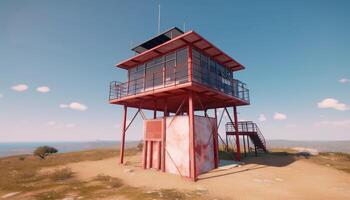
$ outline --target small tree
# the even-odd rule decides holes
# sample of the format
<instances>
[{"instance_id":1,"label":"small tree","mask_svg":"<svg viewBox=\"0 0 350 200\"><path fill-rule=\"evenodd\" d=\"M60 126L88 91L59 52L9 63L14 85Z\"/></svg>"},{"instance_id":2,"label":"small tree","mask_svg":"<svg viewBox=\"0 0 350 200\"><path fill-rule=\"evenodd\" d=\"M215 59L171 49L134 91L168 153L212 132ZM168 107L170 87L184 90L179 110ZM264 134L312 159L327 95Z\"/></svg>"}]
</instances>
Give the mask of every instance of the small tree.
<instances>
[{"instance_id":1,"label":"small tree","mask_svg":"<svg viewBox=\"0 0 350 200\"><path fill-rule=\"evenodd\" d=\"M34 152L33 154L36 156L40 157L41 159L45 159L45 157L51 154L57 153L59 151L56 148L48 146L39 146L41 147L37 147Z\"/></svg>"}]
</instances>

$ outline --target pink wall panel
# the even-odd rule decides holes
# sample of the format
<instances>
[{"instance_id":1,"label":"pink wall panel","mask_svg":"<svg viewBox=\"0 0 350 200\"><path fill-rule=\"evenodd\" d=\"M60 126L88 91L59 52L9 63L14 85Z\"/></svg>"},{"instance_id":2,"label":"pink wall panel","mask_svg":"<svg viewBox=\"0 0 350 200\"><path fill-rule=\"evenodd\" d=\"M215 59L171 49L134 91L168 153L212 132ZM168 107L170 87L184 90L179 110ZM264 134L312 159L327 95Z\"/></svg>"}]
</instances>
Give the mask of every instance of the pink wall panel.
<instances>
[{"instance_id":1,"label":"pink wall panel","mask_svg":"<svg viewBox=\"0 0 350 200\"><path fill-rule=\"evenodd\" d=\"M188 177L189 175L189 125L188 127L189 121L188 116L178 116L174 117L166 117L166 147L165 166L166 172L177 174Z\"/></svg>"},{"instance_id":2,"label":"pink wall panel","mask_svg":"<svg viewBox=\"0 0 350 200\"><path fill-rule=\"evenodd\" d=\"M196 168L197 175L203 174L204 173L215 168L214 153L214 149L213 134L215 130L215 120L216 119L197 116L195 116L195 129L196 145L195 149L196 165L197 170Z\"/></svg>"},{"instance_id":3,"label":"pink wall panel","mask_svg":"<svg viewBox=\"0 0 350 200\"><path fill-rule=\"evenodd\" d=\"M159 141L152 141L154 142L148 141L147 152L147 161L146 168L150 168L159 169L158 160L159 157L158 152L159 154L158 145ZM151 151L152 148L152 153ZM152 160L151 158L152 156Z\"/></svg>"},{"instance_id":4,"label":"pink wall panel","mask_svg":"<svg viewBox=\"0 0 350 200\"><path fill-rule=\"evenodd\" d=\"M165 171L169 173L177 174L182 176L189 177L190 173L189 132L189 116L178 116L174 117L166 117L166 141L165 164ZM215 119L195 116L195 154L197 175L199 175L215 168L213 135L216 128ZM152 168L157 168L159 167L158 163L159 155L158 145L159 141L154 141L151 143L148 139L147 156L147 168L150 168L152 162Z\"/></svg>"}]
</instances>

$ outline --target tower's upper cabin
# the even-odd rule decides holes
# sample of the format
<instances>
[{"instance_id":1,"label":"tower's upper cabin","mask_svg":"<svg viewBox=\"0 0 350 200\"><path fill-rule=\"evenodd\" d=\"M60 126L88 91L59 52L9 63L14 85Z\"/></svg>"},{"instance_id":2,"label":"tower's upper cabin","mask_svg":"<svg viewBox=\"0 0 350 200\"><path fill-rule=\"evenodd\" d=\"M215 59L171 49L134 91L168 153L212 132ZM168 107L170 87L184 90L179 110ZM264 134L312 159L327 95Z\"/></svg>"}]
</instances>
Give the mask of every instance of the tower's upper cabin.
<instances>
[{"instance_id":1,"label":"tower's upper cabin","mask_svg":"<svg viewBox=\"0 0 350 200\"><path fill-rule=\"evenodd\" d=\"M194 31L189 31L185 33L177 27L174 27L132 48L133 51L137 53L137 55L117 64L116 66L125 69L130 69L142 63L149 61L149 60L171 52L182 47L189 46L193 47L194 49L208 57L227 68L231 71L235 71L240 70L245 68L239 63L205 39Z\"/></svg>"},{"instance_id":2,"label":"tower's upper cabin","mask_svg":"<svg viewBox=\"0 0 350 200\"><path fill-rule=\"evenodd\" d=\"M132 48L136 55L117 64L117 67L128 70L128 81L124 83L112 82L110 89L110 102L116 104L122 104L128 101L134 101L139 100L146 96L150 98L155 98L156 94L161 95L175 93L179 94L179 91L190 90L202 92L209 91L219 96L227 102L235 103L237 105L245 105L249 104L249 92L245 84L233 78L233 72L244 69L242 65L232 58L194 31L184 32L175 27L164 32ZM213 105L214 108L221 105Z\"/></svg>"}]
</instances>

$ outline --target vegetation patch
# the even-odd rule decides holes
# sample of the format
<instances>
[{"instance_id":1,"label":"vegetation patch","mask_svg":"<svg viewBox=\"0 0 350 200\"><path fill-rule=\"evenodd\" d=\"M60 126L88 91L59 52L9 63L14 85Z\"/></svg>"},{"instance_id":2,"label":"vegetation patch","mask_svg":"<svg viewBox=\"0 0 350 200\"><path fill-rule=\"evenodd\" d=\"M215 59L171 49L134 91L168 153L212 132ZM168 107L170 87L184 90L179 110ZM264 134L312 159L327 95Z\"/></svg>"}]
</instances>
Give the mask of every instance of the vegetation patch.
<instances>
[{"instance_id":1,"label":"vegetation patch","mask_svg":"<svg viewBox=\"0 0 350 200\"><path fill-rule=\"evenodd\" d=\"M74 173L70 168L61 168L51 171L43 173L41 170L45 168L59 166L74 162L91 161L114 157L118 156L118 151L111 149L101 149L95 150L57 154L53 154L43 159L33 155L19 156L15 156L4 158L0 158L0 194L8 194L12 192L18 192L14 199L30 199L47 200L71 198L76 199L94 199L110 197L117 199L122 196L132 200L174 199L183 200L190 200L208 199L207 194L194 191L181 191L168 189L166 190L154 190L150 191L146 188L139 188L126 185L121 179L101 174L97 176L92 180L88 181L82 181L75 178ZM140 150L140 148L126 149L125 155L128 156L136 155Z\"/></svg>"},{"instance_id":2,"label":"vegetation patch","mask_svg":"<svg viewBox=\"0 0 350 200\"><path fill-rule=\"evenodd\" d=\"M53 172L50 174L49 175L50 179L52 179L54 181L63 181L69 179L73 177L73 173L71 169L66 167L65 168L57 169Z\"/></svg>"}]
</instances>

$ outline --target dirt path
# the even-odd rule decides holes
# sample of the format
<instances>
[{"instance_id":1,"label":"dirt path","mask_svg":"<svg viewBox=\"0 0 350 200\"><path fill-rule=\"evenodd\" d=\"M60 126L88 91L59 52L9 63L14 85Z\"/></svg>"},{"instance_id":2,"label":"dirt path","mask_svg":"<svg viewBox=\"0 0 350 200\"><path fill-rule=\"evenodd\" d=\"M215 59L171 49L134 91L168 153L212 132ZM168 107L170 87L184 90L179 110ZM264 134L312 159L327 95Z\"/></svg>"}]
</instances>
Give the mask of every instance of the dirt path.
<instances>
[{"instance_id":1,"label":"dirt path","mask_svg":"<svg viewBox=\"0 0 350 200\"><path fill-rule=\"evenodd\" d=\"M103 174L118 177L131 186L144 187L150 189L208 190L210 195L225 199L311 199L350 199L350 174L325 166L315 164L305 159L294 160L289 157L283 156L267 156L249 159L246 164L241 167L226 169L217 169L200 176L198 181L194 183L178 176L151 170L145 170L141 169L141 155L133 156L127 158L128 162L126 166L118 165L118 159L114 158L97 161L87 161L66 165L76 172L78 178L85 180L92 178L99 174Z\"/></svg>"}]
</instances>

